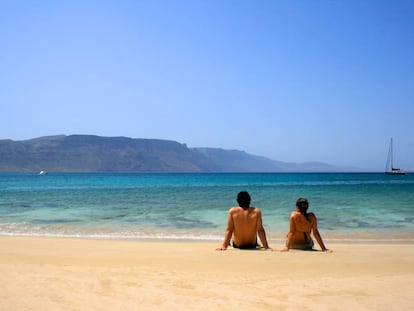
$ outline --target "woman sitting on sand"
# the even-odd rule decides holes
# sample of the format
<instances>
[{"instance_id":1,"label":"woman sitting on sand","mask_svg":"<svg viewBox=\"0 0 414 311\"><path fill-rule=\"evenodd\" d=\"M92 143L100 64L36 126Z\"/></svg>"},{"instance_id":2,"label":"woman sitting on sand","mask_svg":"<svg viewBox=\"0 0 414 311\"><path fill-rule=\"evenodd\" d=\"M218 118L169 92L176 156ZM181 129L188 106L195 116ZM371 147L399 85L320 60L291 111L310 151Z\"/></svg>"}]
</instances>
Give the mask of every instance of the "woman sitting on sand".
<instances>
[{"instance_id":1,"label":"woman sitting on sand","mask_svg":"<svg viewBox=\"0 0 414 311\"><path fill-rule=\"evenodd\" d=\"M319 233L317 226L317 219L314 213L307 213L309 205L307 198L299 198L296 202L296 211L292 212L290 218L290 227L286 242L286 247L281 251L287 251L290 249L313 250L314 243L311 237L311 232L313 232L313 235L316 239L322 251L333 252L326 248Z\"/></svg>"}]
</instances>

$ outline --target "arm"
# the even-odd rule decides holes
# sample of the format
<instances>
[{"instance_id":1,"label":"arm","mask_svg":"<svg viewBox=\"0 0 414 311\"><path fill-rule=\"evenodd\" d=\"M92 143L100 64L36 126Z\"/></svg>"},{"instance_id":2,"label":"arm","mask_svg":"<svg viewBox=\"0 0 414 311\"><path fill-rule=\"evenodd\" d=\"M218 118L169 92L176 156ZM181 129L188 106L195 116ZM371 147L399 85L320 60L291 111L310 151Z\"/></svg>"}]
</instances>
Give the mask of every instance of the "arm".
<instances>
[{"instance_id":1,"label":"arm","mask_svg":"<svg viewBox=\"0 0 414 311\"><path fill-rule=\"evenodd\" d=\"M290 219L290 226L286 241L286 245L284 249L281 250L283 251L288 251L291 244L291 242L293 235L296 230L294 219L291 214Z\"/></svg>"},{"instance_id":2,"label":"arm","mask_svg":"<svg viewBox=\"0 0 414 311\"><path fill-rule=\"evenodd\" d=\"M263 226L262 220L261 211L260 209L257 209L257 214L258 212L257 218L258 216L257 223L257 232L262 243L264 248L266 249L270 249L270 248L267 241L265 230Z\"/></svg>"},{"instance_id":3,"label":"arm","mask_svg":"<svg viewBox=\"0 0 414 311\"><path fill-rule=\"evenodd\" d=\"M319 245L323 252L324 251L332 252L332 251L327 249L324 244L321 236L318 230L317 223L317 219L316 217L313 213L309 215L312 217L312 230L313 234Z\"/></svg>"},{"instance_id":4,"label":"arm","mask_svg":"<svg viewBox=\"0 0 414 311\"><path fill-rule=\"evenodd\" d=\"M218 247L217 250L226 250L229 244L230 244L230 240L233 234L234 228L234 224L232 214L232 210L231 208L228 214L227 227L225 233L224 240L222 245L219 249Z\"/></svg>"}]
</instances>

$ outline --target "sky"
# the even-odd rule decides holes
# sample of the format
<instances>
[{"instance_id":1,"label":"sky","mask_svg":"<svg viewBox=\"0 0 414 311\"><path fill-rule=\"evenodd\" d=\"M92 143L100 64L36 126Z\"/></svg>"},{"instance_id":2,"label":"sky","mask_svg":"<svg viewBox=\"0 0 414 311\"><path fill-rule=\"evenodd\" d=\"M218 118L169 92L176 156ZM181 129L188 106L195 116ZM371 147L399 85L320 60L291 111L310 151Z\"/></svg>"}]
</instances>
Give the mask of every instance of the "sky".
<instances>
[{"instance_id":1,"label":"sky","mask_svg":"<svg viewBox=\"0 0 414 311\"><path fill-rule=\"evenodd\" d=\"M384 171L390 137L394 140L394 160L399 167L414 171L414 22L414 1L350 0L299 0L295 1L261 0L124 0L38 1L0 0L0 139L22 140L51 135L85 134L173 140L191 147L209 147L239 150L281 161L299 163L312 161Z\"/></svg>"}]
</instances>

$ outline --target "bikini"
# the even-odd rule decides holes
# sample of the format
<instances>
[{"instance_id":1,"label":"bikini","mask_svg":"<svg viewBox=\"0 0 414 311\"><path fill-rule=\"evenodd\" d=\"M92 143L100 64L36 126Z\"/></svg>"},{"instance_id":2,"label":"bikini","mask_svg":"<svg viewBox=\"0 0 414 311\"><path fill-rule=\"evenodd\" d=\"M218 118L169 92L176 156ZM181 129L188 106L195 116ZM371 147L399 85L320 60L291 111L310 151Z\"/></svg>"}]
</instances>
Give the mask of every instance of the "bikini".
<instances>
[{"instance_id":1,"label":"bikini","mask_svg":"<svg viewBox=\"0 0 414 311\"><path fill-rule=\"evenodd\" d=\"M308 234L310 235L310 232L302 232L304 236L304 240L306 242L302 244L295 244L290 248L294 249L307 250L312 250L314 245L314 243L312 239L309 239ZM300 233L300 231L297 232Z\"/></svg>"}]
</instances>

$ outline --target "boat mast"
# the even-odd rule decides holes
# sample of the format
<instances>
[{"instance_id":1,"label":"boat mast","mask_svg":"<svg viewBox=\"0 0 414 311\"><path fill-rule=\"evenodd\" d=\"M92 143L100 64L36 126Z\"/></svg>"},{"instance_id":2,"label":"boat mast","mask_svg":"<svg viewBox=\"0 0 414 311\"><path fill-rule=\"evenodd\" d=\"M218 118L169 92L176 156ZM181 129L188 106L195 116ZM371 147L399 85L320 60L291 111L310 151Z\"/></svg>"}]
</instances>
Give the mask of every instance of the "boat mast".
<instances>
[{"instance_id":1,"label":"boat mast","mask_svg":"<svg viewBox=\"0 0 414 311\"><path fill-rule=\"evenodd\" d=\"M390 142L389 149L387 159L386 168L386 172L391 171L392 171L393 167L393 141L391 137Z\"/></svg>"}]
</instances>

